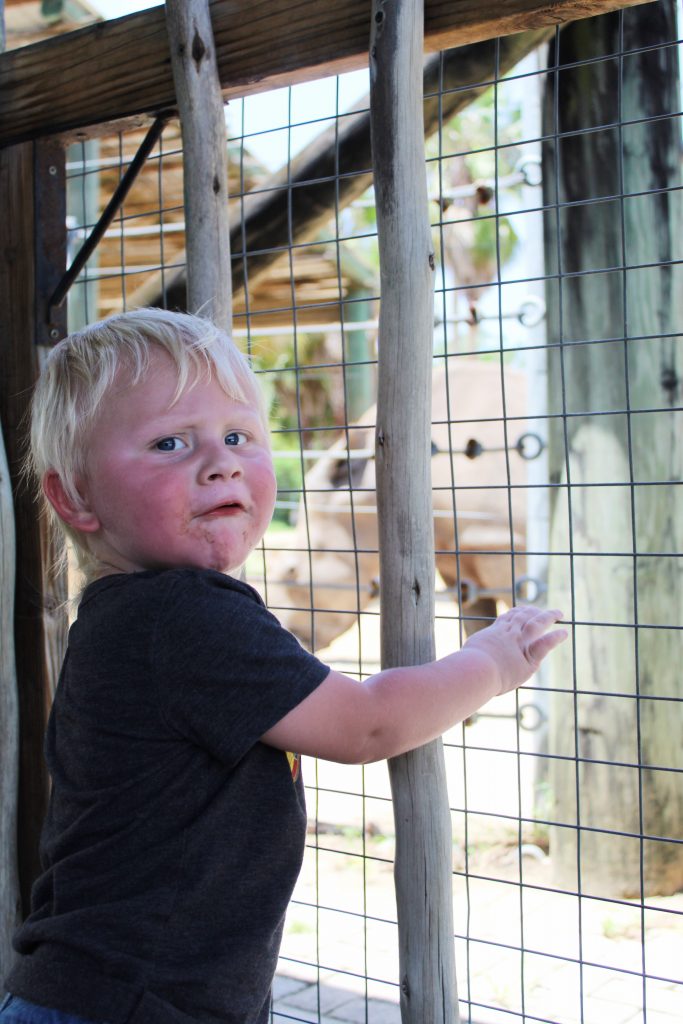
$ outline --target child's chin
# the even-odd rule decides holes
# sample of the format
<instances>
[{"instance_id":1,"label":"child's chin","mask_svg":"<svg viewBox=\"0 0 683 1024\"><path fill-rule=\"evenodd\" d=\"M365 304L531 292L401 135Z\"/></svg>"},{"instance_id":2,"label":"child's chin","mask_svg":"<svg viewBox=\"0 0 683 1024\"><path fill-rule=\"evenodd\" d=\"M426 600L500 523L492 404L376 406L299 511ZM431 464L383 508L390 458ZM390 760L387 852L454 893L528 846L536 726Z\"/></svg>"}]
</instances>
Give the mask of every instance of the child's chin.
<instances>
[{"instance_id":1,"label":"child's chin","mask_svg":"<svg viewBox=\"0 0 683 1024\"><path fill-rule=\"evenodd\" d=\"M242 562L236 562L232 559L222 560L224 559L207 560L205 565L198 567L230 575L238 574L242 566Z\"/></svg>"}]
</instances>

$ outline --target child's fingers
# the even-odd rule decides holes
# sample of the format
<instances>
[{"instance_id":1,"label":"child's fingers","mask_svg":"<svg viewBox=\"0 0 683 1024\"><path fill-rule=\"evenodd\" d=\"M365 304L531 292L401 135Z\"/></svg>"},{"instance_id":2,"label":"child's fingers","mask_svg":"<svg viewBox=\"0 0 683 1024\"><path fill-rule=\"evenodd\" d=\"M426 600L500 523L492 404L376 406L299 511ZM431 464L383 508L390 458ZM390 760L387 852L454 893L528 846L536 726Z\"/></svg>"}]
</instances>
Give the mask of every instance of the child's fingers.
<instances>
[{"instance_id":1,"label":"child's fingers","mask_svg":"<svg viewBox=\"0 0 683 1024\"><path fill-rule=\"evenodd\" d=\"M521 639L528 660L537 665L556 647L567 638L567 631L563 629L547 632L548 628L563 618L563 613L558 609L539 610L528 607L524 610L527 614L518 616L515 621L521 628Z\"/></svg>"},{"instance_id":2,"label":"child's fingers","mask_svg":"<svg viewBox=\"0 0 683 1024\"><path fill-rule=\"evenodd\" d=\"M555 648L567 639L569 632L565 629L558 629L549 633L545 633L530 644L527 649L529 658L535 663L538 664Z\"/></svg>"},{"instance_id":3,"label":"child's fingers","mask_svg":"<svg viewBox=\"0 0 683 1024\"><path fill-rule=\"evenodd\" d=\"M532 641L546 632L549 627L555 623L563 619L563 614L560 610L556 609L543 610L531 609L531 613L523 623L522 627L525 634Z\"/></svg>"}]
</instances>

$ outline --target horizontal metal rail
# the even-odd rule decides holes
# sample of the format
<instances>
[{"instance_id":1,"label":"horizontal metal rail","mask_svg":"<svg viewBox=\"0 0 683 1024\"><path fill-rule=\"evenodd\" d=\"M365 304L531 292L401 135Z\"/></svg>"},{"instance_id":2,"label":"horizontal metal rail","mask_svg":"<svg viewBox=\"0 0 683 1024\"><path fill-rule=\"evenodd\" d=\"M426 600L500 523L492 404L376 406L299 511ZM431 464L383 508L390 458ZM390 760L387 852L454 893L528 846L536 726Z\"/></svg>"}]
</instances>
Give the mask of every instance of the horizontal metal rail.
<instances>
[{"instance_id":1,"label":"horizontal metal rail","mask_svg":"<svg viewBox=\"0 0 683 1024\"><path fill-rule=\"evenodd\" d=\"M472 460L485 454L515 451L525 462L538 458L546 447L544 440L537 433L527 432L520 436L514 444L502 446L486 446L474 438L470 439L464 449L444 449L432 442L432 457L443 455L463 455ZM276 460L293 460L300 459L317 460L375 459L375 448L352 449L344 448L330 448L325 449L274 450L271 457Z\"/></svg>"}]
</instances>

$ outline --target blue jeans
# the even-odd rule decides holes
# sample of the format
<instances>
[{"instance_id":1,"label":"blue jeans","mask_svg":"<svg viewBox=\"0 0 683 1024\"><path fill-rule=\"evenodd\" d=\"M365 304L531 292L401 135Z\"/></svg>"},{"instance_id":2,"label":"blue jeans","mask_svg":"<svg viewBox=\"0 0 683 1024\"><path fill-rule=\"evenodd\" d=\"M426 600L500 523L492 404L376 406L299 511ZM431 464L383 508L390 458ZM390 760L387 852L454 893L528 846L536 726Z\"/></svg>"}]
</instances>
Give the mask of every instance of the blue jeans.
<instances>
[{"instance_id":1,"label":"blue jeans","mask_svg":"<svg viewBox=\"0 0 683 1024\"><path fill-rule=\"evenodd\" d=\"M0 1005L0 1024L95 1024L79 1017L56 1010L38 1006L12 995L7 995Z\"/></svg>"}]
</instances>

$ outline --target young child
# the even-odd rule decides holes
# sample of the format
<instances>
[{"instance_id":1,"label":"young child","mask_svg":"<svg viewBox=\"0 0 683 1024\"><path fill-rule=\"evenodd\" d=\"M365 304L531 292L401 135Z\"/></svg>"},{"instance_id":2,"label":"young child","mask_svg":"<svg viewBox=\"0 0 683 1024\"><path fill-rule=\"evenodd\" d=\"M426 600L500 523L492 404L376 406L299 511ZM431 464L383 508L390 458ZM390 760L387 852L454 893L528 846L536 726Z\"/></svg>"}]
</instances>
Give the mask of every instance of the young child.
<instances>
[{"instance_id":1,"label":"young child","mask_svg":"<svg viewBox=\"0 0 683 1024\"><path fill-rule=\"evenodd\" d=\"M386 670L361 683L324 666L279 625L253 589L227 574L239 569L270 523L276 491L266 418L259 390L248 364L224 333L198 317L150 309L113 316L68 338L55 348L35 389L30 457L49 509L73 542L86 580L49 721L45 750L53 785L42 841L43 872L32 890L32 913L15 935L16 958L0 1023L67 1024L264 1024L286 908L301 865L306 825L302 778L292 751L347 763L364 763L393 756L431 740L494 697L522 684L567 633L547 630L561 613L516 608L470 638L461 651L421 667Z\"/></svg>"}]
</instances>

